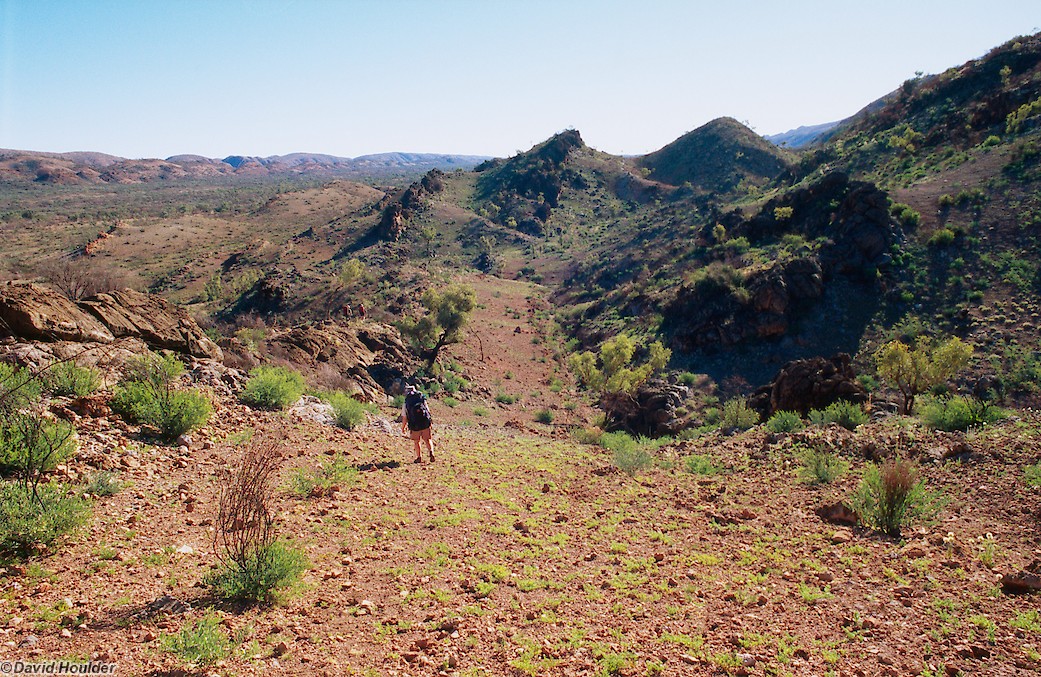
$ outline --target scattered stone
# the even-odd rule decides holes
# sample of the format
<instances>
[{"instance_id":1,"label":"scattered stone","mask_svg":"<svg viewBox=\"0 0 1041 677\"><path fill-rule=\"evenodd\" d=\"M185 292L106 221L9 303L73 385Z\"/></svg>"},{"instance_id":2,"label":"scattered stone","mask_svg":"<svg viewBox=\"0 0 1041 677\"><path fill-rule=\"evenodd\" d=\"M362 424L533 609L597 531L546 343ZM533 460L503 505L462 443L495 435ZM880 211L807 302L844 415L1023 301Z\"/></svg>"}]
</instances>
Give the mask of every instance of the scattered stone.
<instances>
[{"instance_id":1,"label":"scattered stone","mask_svg":"<svg viewBox=\"0 0 1041 677\"><path fill-rule=\"evenodd\" d=\"M1001 576L1002 591L1008 594L1023 594L1036 592L1041 590L1041 560L1035 560L1023 570L1017 573L1005 574Z\"/></svg>"},{"instance_id":2,"label":"scattered stone","mask_svg":"<svg viewBox=\"0 0 1041 677\"><path fill-rule=\"evenodd\" d=\"M284 640L279 642L273 647L272 651L273 657L281 657L288 653L290 648L288 643Z\"/></svg>"},{"instance_id":3,"label":"scattered stone","mask_svg":"<svg viewBox=\"0 0 1041 677\"><path fill-rule=\"evenodd\" d=\"M815 511L818 516L824 521L829 523L855 526L858 522L859 517L855 511L840 501L833 504L822 506Z\"/></svg>"},{"instance_id":4,"label":"scattered stone","mask_svg":"<svg viewBox=\"0 0 1041 677\"><path fill-rule=\"evenodd\" d=\"M830 539L831 544L837 544L835 545L848 543L853 540L853 533L848 529L840 529L833 533Z\"/></svg>"}]
</instances>

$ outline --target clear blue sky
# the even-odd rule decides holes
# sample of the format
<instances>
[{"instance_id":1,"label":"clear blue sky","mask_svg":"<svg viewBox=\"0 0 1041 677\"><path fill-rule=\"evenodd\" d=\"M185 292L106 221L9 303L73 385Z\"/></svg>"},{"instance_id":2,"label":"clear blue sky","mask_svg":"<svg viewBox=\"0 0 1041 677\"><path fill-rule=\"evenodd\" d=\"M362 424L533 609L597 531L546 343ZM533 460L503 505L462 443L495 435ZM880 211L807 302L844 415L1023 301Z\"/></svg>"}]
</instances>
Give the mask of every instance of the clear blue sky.
<instances>
[{"instance_id":1,"label":"clear blue sky","mask_svg":"<svg viewBox=\"0 0 1041 677\"><path fill-rule=\"evenodd\" d=\"M1041 31L1041 4L1036 0L880 0L854 3L819 0L756 1L623 0L0 0L0 148L58 151L89 150L136 158L191 153L212 157L317 152L348 156L394 151L510 155L569 127L578 128L589 145L611 153L637 154L652 151L712 119L727 114L765 134L845 118L920 71L936 73L979 56L1012 37Z\"/></svg>"}]
</instances>

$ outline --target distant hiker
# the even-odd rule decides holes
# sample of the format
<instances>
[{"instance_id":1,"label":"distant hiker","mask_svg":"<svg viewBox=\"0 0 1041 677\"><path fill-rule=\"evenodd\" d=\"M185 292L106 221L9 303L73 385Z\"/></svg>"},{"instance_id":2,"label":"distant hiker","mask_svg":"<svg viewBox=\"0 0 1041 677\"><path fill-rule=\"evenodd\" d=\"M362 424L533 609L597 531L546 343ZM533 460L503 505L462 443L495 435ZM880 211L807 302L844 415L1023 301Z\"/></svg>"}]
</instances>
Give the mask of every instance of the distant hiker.
<instances>
[{"instance_id":1,"label":"distant hiker","mask_svg":"<svg viewBox=\"0 0 1041 677\"><path fill-rule=\"evenodd\" d=\"M353 310L350 303L346 303L342 308L342 313L345 320L349 320L353 318Z\"/></svg>"},{"instance_id":2,"label":"distant hiker","mask_svg":"<svg viewBox=\"0 0 1041 677\"><path fill-rule=\"evenodd\" d=\"M402 414L402 434L408 431L414 443L416 457L414 463L422 463L421 440L425 442L430 462L435 462L431 432L432 418L426 402L426 397L412 385L406 385L405 390L405 399Z\"/></svg>"},{"instance_id":3,"label":"distant hiker","mask_svg":"<svg viewBox=\"0 0 1041 677\"><path fill-rule=\"evenodd\" d=\"M358 309L358 314L360 318L364 319L365 317L365 309L363 304L359 302Z\"/></svg>"}]
</instances>

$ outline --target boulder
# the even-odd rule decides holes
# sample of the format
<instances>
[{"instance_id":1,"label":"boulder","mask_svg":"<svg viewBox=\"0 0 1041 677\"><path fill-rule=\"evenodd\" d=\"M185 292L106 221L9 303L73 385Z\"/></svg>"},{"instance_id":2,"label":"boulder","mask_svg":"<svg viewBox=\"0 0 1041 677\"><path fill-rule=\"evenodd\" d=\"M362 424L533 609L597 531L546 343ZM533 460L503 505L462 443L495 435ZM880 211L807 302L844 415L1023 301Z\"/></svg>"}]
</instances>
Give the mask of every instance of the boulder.
<instances>
[{"instance_id":1,"label":"boulder","mask_svg":"<svg viewBox=\"0 0 1041 677\"><path fill-rule=\"evenodd\" d=\"M115 338L110 330L95 318L86 313L73 302L55 291L29 283L10 283L0 286L0 334L35 341L63 341L109 343Z\"/></svg>"},{"instance_id":2,"label":"boulder","mask_svg":"<svg viewBox=\"0 0 1041 677\"><path fill-rule=\"evenodd\" d=\"M269 336L266 341L267 349L272 358L312 370L323 380L336 379L337 387L365 401L384 401L387 392L395 381L403 378L412 359L397 330L390 326L370 321L354 322L347 325L333 322L297 326Z\"/></svg>"},{"instance_id":3,"label":"boulder","mask_svg":"<svg viewBox=\"0 0 1041 677\"><path fill-rule=\"evenodd\" d=\"M139 339L153 349L167 349L202 358L222 359L221 349L207 337L195 321L182 309L159 297L127 289L98 295L75 303L56 292L33 284L9 284L0 286L0 336L6 335L19 340L49 343L66 342L85 344L110 344L119 339Z\"/></svg>"},{"instance_id":4,"label":"boulder","mask_svg":"<svg viewBox=\"0 0 1041 677\"><path fill-rule=\"evenodd\" d=\"M115 338L128 337L139 337L153 348L170 350L203 358L222 359L221 349L205 335L196 322L182 309L157 296L142 293L129 289L103 293L80 302L79 306L91 314L107 327Z\"/></svg>"},{"instance_id":5,"label":"boulder","mask_svg":"<svg viewBox=\"0 0 1041 677\"><path fill-rule=\"evenodd\" d=\"M831 358L816 357L789 362L780 371L771 383L757 390L749 400L749 406L754 409L765 419L778 411L794 411L806 416L810 409L822 409L839 400L846 400L861 404L867 401L867 392L856 379L856 375L851 366L849 355L842 353Z\"/></svg>"},{"instance_id":6,"label":"boulder","mask_svg":"<svg viewBox=\"0 0 1041 677\"><path fill-rule=\"evenodd\" d=\"M615 425L634 433L655 437L674 435L681 431L686 423L684 414L680 411L686 404L690 396L690 390L687 386L669 383L662 380L652 379L640 386L634 398L624 397L615 402L605 403L611 412Z\"/></svg>"}]
</instances>

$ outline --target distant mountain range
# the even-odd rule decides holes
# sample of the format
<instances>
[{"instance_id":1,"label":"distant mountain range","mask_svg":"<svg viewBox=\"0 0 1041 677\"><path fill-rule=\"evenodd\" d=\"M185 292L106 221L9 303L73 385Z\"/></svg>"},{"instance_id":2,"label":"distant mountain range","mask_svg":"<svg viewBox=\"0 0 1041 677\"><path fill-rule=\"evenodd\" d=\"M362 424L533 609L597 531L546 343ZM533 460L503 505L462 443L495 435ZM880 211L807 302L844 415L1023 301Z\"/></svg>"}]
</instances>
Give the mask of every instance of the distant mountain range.
<instances>
[{"instance_id":1,"label":"distant mountain range","mask_svg":"<svg viewBox=\"0 0 1041 677\"><path fill-rule=\"evenodd\" d=\"M111 183L130 184L177 180L208 179L220 177L248 177L310 175L351 178L373 178L421 174L431 170L470 169L489 158L484 156L392 152L351 158L313 153L294 153L282 156L233 156L217 159L196 155L177 155L162 159L129 159L97 152L79 152L57 153L0 149L0 182L29 182L66 185Z\"/></svg>"},{"instance_id":2,"label":"distant mountain range","mask_svg":"<svg viewBox=\"0 0 1041 677\"><path fill-rule=\"evenodd\" d=\"M836 121L820 124L800 127L781 133L764 137L765 139L778 146L790 148L801 148L818 141L822 141L829 132L841 125L843 121Z\"/></svg>"}]
</instances>

